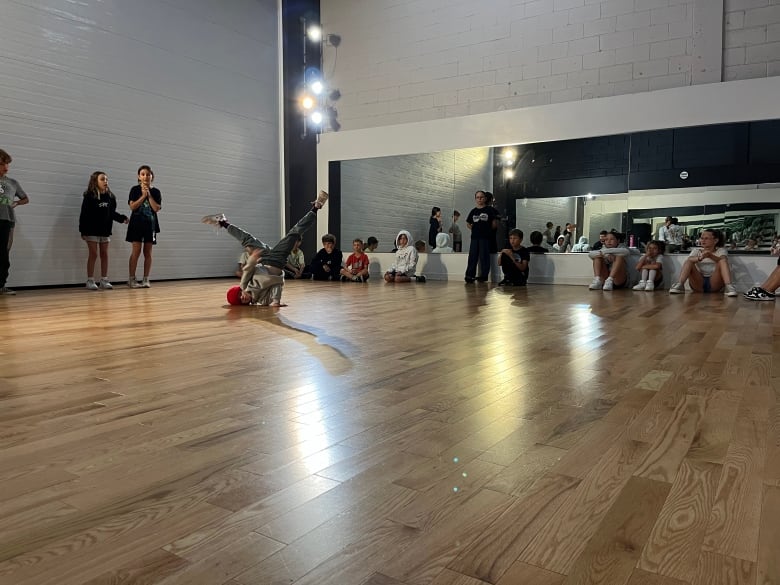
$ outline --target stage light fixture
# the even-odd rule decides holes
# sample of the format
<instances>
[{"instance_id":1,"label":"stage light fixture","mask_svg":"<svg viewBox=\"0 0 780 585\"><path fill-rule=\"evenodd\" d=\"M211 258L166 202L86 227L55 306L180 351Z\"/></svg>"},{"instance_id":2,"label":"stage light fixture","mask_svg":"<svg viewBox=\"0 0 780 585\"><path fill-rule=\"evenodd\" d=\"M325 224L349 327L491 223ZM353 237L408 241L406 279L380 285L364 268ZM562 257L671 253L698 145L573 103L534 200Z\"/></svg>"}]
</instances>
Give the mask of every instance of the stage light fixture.
<instances>
[{"instance_id":1,"label":"stage light fixture","mask_svg":"<svg viewBox=\"0 0 780 585\"><path fill-rule=\"evenodd\" d=\"M302 106L304 110L310 110L314 107L315 103L314 99L310 96L306 95L301 100L301 106Z\"/></svg>"},{"instance_id":2,"label":"stage light fixture","mask_svg":"<svg viewBox=\"0 0 780 585\"><path fill-rule=\"evenodd\" d=\"M320 26L316 25L310 25L307 30L307 36L311 42L320 42L322 39L322 30Z\"/></svg>"}]
</instances>

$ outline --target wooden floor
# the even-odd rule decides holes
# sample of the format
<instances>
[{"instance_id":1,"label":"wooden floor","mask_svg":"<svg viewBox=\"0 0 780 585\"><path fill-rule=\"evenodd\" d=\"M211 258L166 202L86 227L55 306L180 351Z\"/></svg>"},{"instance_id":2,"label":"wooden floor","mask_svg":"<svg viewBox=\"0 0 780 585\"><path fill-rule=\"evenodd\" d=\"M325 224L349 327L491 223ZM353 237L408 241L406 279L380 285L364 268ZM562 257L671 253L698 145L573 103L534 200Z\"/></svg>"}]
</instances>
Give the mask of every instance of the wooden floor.
<instances>
[{"instance_id":1,"label":"wooden floor","mask_svg":"<svg viewBox=\"0 0 780 585\"><path fill-rule=\"evenodd\" d=\"M587 291L586 287L542 286L504 290L485 285L432 282L411 285L287 283L284 309L225 306L224 293L231 280L154 283L153 289L89 292L82 289L27 291L0 300L0 585L271 585L541 585L594 583L644 585L780 583L780 358L780 307L711 295Z\"/></svg>"}]
</instances>

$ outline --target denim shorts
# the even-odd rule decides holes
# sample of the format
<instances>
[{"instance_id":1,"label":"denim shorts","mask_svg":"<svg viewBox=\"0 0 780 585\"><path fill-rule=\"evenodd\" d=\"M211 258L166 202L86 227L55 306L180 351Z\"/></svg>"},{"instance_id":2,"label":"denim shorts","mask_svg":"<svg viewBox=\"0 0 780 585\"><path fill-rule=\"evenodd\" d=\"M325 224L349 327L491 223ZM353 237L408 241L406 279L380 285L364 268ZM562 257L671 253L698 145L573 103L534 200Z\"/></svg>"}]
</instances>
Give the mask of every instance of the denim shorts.
<instances>
[{"instance_id":1,"label":"denim shorts","mask_svg":"<svg viewBox=\"0 0 780 585\"><path fill-rule=\"evenodd\" d=\"M110 241L110 237L96 236L84 236L84 240L89 242L104 243L109 243Z\"/></svg>"}]
</instances>

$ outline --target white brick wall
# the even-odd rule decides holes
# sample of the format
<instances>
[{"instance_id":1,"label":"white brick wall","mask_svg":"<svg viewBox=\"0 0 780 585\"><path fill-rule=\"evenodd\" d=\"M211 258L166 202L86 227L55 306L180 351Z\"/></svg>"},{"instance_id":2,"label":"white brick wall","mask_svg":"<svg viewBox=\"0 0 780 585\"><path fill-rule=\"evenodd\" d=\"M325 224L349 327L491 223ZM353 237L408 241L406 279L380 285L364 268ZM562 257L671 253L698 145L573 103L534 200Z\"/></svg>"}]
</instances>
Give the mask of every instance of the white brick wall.
<instances>
[{"instance_id":1,"label":"white brick wall","mask_svg":"<svg viewBox=\"0 0 780 585\"><path fill-rule=\"evenodd\" d=\"M384 0L323 0L322 19L326 29L343 36L331 82L341 90L340 120L345 130L396 124L410 119L425 120L573 100L577 100L750 77L774 75L780 68L780 4L775 0L492 0L476 3L471 0L417 0L389 5ZM394 93L413 83L414 95L393 97ZM326 46L326 62L334 62L334 49ZM372 102L362 98L371 91Z\"/></svg>"},{"instance_id":2,"label":"white brick wall","mask_svg":"<svg viewBox=\"0 0 780 585\"><path fill-rule=\"evenodd\" d=\"M774 0L724 0L724 25L725 31L723 45L723 77L726 81L778 75L780 68L780 17L780 5Z\"/></svg>"}]
</instances>

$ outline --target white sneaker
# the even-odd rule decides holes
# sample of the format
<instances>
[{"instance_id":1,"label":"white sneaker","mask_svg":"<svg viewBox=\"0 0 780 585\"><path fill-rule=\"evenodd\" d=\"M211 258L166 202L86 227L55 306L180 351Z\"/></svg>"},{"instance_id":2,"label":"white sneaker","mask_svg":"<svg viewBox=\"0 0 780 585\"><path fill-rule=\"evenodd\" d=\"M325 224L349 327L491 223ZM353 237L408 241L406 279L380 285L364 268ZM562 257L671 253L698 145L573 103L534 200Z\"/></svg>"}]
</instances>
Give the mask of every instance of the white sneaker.
<instances>
[{"instance_id":1,"label":"white sneaker","mask_svg":"<svg viewBox=\"0 0 780 585\"><path fill-rule=\"evenodd\" d=\"M653 292L655 289L655 283L652 281L647 281L644 290L648 292Z\"/></svg>"},{"instance_id":2,"label":"white sneaker","mask_svg":"<svg viewBox=\"0 0 780 585\"><path fill-rule=\"evenodd\" d=\"M100 279L99 286L100 288L106 290L110 290L114 288L108 279L104 277Z\"/></svg>"},{"instance_id":3,"label":"white sneaker","mask_svg":"<svg viewBox=\"0 0 780 585\"><path fill-rule=\"evenodd\" d=\"M201 220L202 223L215 226L220 226L222 222L227 221L226 216L222 213L217 214L204 216Z\"/></svg>"},{"instance_id":4,"label":"white sneaker","mask_svg":"<svg viewBox=\"0 0 780 585\"><path fill-rule=\"evenodd\" d=\"M735 286L730 283L725 285L724 290L724 295L730 297L734 297L738 296L738 293Z\"/></svg>"},{"instance_id":5,"label":"white sneaker","mask_svg":"<svg viewBox=\"0 0 780 585\"><path fill-rule=\"evenodd\" d=\"M603 286L603 285L602 281L600 277L595 277L592 282L589 286L589 290L601 290Z\"/></svg>"},{"instance_id":6,"label":"white sneaker","mask_svg":"<svg viewBox=\"0 0 780 585\"><path fill-rule=\"evenodd\" d=\"M0 295L16 296L16 292L13 290L7 287L4 287L0 288Z\"/></svg>"},{"instance_id":7,"label":"white sneaker","mask_svg":"<svg viewBox=\"0 0 780 585\"><path fill-rule=\"evenodd\" d=\"M312 204L318 209L322 208L327 201L329 197L328 193L323 190L320 190L316 199Z\"/></svg>"},{"instance_id":8,"label":"white sneaker","mask_svg":"<svg viewBox=\"0 0 780 585\"><path fill-rule=\"evenodd\" d=\"M614 287L614 282L612 278L608 277L604 282L603 286L603 290L606 291L612 291Z\"/></svg>"},{"instance_id":9,"label":"white sneaker","mask_svg":"<svg viewBox=\"0 0 780 585\"><path fill-rule=\"evenodd\" d=\"M140 283L140 287L145 288L151 288L150 282L148 277L144 277L141 284Z\"/></svg>"},{"instance_id":10,"label":"white sneaker","mask_svg":"<svg viewBox=\"0 0 780 585\"><path fill-rule=\"evenodd\" d=\"M86 282L86 289L91 290L98 290L99 288L97 284L95 283L94 279L88 279Z\"/></svg>"},{"instance_id":11,"label":"white sneaker","mask_svg":"<svg viewBox=\"0 0 780 585\"><path fill-rule=\"evenodd\" d=\"M137 280L135 276L129 278L127 282L127 286L134 289L136 288L140 288L140 284Z\"/></svg>"},{"instance_id":12,"label":"white sneaker","mask_svg":"<svg viewBox=\"0 0 780 585\"><path fill-rule=\"evenodd\" d=\"M685 294L685 289L684 287L681 283L677 282L670 287L669 293L672 294Z\"/></svg>"},{"instance_id":13,"label":"white sneaker","mask_svg":"<svg viewBox=\"0 0 780 585\"><path fill-rule=\"evenodd\" d=\"M631 290L642 291L646 290L647 281L643 280L640 280L637 285L635 285Z\"/></svg>"}]
</instances>

